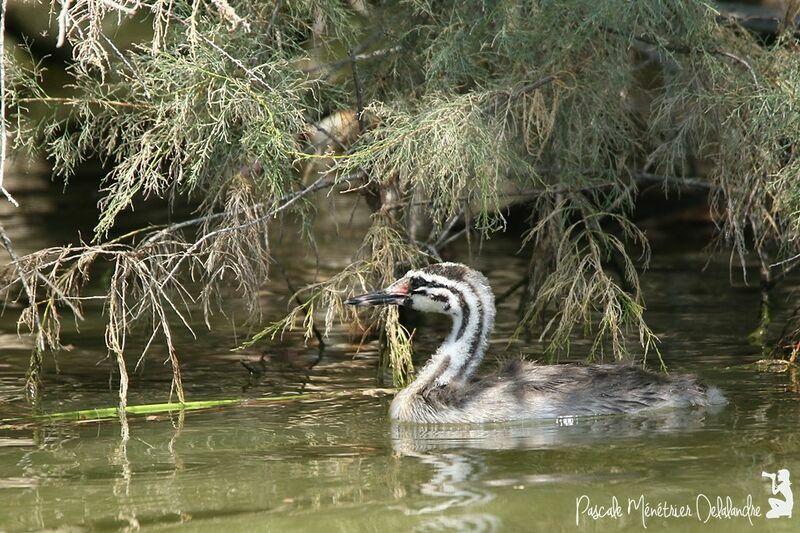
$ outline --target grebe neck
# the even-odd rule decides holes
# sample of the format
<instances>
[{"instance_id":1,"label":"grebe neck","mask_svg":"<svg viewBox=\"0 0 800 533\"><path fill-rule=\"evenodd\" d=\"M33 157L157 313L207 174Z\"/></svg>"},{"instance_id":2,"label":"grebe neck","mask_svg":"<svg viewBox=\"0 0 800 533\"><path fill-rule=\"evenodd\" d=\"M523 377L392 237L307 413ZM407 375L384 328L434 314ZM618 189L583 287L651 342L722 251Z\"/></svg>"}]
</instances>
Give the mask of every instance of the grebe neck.
<instances>
[{"instance_id":1,"label":"grebe neck","mask_svg":"<svg viewBox=\"0 0 800 533\"><path fill-rule=\"evenodd\" d=\"M468 282L455 283L451 280L447 280L447 284L442 284L438 291L447 300L452 321L451 331L420 372L416 379L408 388L408 394L417 394L430 389L468 381L479 367L485 354L494 325L495 308L493 295L487 286L476 286Z\"/></svg>"}]
</instances>

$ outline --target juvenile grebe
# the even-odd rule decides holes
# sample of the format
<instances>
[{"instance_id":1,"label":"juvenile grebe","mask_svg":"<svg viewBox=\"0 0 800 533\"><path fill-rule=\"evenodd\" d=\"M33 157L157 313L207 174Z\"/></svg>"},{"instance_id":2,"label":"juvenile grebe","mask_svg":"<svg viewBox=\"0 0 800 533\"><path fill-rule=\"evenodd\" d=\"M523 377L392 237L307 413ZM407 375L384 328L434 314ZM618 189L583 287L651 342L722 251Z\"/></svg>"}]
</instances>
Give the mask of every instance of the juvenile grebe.
<instances>
[{"instance_id":1,"label":"juvenile grebe","mask_svg":"<svg viewBox=\"0 0 800 533\"><path fill-rule=\"evenodd\" d=\"M725 398L717 388L707 386L690 376L656 374L634 366L613 364L575 364L539 365L517 360L495 373L479 379L472 378L483 358L494 326L495 307L493 294L487 280L481 273L459 263L440 263L418 270L412 270L384 290L351 298L344 303L352 305L371 305L394 304L425 312L447 314L453 318L452 330L411 384L396 395L390 407L390 417L396 421L430 423L496 422L528 419L633 413L648 409L715 405L725 403Z\"/></svg>"}]
</instances>

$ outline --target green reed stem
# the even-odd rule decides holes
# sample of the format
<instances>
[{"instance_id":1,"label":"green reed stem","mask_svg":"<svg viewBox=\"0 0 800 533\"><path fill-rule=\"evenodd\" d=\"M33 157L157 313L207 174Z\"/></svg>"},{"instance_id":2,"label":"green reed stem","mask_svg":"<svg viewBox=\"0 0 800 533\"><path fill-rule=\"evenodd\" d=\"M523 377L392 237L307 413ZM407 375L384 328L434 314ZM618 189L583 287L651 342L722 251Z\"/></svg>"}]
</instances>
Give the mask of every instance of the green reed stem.
<instances>
[{"instance_id":1,"label":"green reed stem","mask_svg":"<svg viewBox=\"0 0 800 533\"><path fill-rule=\"evenodd\" d=\"M131 406L125 408L126 414L141 415L146 415L166 413L176 411L196 410L258 402L280 402L310 398L311 394L297 394L291 395L246 399L228 399L162 403ZM119 407L107 407L101 408L80 410L36 415L33 420L49 420L53 421L70 420L99 420L115 418L119 418ZM9 422L12 420L5 420L1 422Z\"/></svg>"}]
</instances>

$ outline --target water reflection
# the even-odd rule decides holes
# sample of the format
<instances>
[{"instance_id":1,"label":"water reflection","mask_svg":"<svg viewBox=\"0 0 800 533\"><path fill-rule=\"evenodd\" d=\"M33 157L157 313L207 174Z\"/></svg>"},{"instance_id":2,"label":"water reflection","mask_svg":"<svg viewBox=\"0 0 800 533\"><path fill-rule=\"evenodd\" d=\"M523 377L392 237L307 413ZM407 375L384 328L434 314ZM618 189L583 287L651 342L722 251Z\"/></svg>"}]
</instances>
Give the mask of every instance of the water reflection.
<instances>
[{"instance_id":1,"label":"water reflection","mask_svg":"<svg viewBox=\"0 0 800 533\"><path fill-rule=\"evenodd\" d=\"M454 531L474 533L479 533L491 531L500 531L502 522L498 516L487 513L479 514L471 514L467 513L459 516L440 516L424 522L414 529L417 531Z\"/></svg>"},{"instance_id":2,"label":"water reflection","mask_svg":"<svg viewBox=\"0 0 800 533\"><path fill-rule=\"evenodd\" d=\"M493 492L482 487L476 482L485 472L485 465L477 458L457 453L427 454L413 453L419 462L432 468L433 476L419 485L419 492L426 497L419 507L404 506L400 508L407 516L423 516L423 520L419 528L428 531L449 530L482 532L498 530L502 522L498 516L490 513L474 513L474 507L489 504L495 497ZM433 514L441 515L433 518L426 517Z\"/></svg>"},{"instance_id":3,"label":"water reflection","mask_svg":"<svg viewBox=\"0 0 800 533\"><path fill-rule=\"evenodd\" d=\"M247 392L253 389L263 388L271 386L291 384L295 387L298 383L297 393L303 393L312 383L312 371L323 359L326 354L325 345L321 345L315 350L305 350L290 357L285 353L278 355L263 354L255 359L239 359L240 364L248 371L248 380L242 387L242 392Z\"/></svg>"},{"instance_id":4,"label":"water reflection","mask_svg":"<svg viewBox=\"0 0 800 533\"><path fill-rule=\"evenodd\" d=\"M582 445L624 439L648 438L660 434L673 434L700 430L705 426L709 418L721 413L725 407L716 405L714 409L677 409L643 415L629 415L594 417L562 417L554 420L485 425L478 426L456 425L392 424L392 445L395 452L404 455L417 456L433 451L464 449L506 450L520 448L530 449L551 448Z\"/></svg>"},{"instance_id":5,"label":"water reflection","mask_svg":"<svg viewBox=\"0 0 800 533\"><path fill-rule=\"evenodd\" d=\"M476 508L488 505L496 496L495 487L507 487L522 488L526 485L535 485L577 481L574 474L527 475L522 468L514 478L487 480L486 473L492 469L486 464L486 454L471 453L467 450L564 449L612 443L632 439L650 438L655 435L687 433L703 429L709 418L721 411L695 410L673 410L642 416L616 416L589 418L564 417L556 420L476 426L472 425L429 425L393 423L391 429L392 450L398 455L417 459L421 463L431 468L431 477L420 484L419 492L428 498L418 507L402 509L409 515L437 515L434 519L424 520L421 527L426 530L498 531L502 524L502 518L490 512L476 513Z\"/></svg>"}]
</instances>

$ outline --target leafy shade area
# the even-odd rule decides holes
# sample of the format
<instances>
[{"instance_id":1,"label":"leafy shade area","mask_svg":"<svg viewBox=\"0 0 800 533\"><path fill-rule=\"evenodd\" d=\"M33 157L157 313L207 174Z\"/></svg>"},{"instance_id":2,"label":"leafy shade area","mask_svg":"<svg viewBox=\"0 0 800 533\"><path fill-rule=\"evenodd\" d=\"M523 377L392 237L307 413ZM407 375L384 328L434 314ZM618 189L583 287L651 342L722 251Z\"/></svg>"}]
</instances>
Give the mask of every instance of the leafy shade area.
<instances>
[{"instance_id":1,"label":"leafy shade area","mask_svg":"<svg viewBox=\"0 0 800 533\"><path fill-rule=\"evenodd\" d=\"M29 374L34 392L44 349L58 350L60 321L67 310L80 319L83 290L96 262L112 272L104 294L109 355L119 368L121 404L125 407L128 365L145 354L128 354L125 339L136 322L150 326L153 342L166 342L179 401L184 401L172 330L189 326L187 309L200 305L208 316L225 305L233 285L252 318L258 315L257 289L270 275L270 233L288 213L301 220L306 246L313 247L313 205L333 189L355 202L364 196L375 214L354 263L333 278L300 289L296 309L255 336L253 343L301 326L309 337L337 322L357 318L341 302L352 293L387 283L402 269L436 260L443 249L458 238L486 238L505 228L504 209L515 202L530 205L530 225L520 249L531 258L519 329L537 331L550 350L561 352L580 331L594 339L593 356L625 357L635 337L645 355L658 343L648 325L637 277L648 261L648 243L630 217L641 185L657 183L667 191L690 187L708 190L722 245L742 269L752 255L760 264L762 286L767 288L799 262L800 159L798 155L800 59L794 25L788 17L767 44L705 1L595 0L450 2L434 1L375 2L328 0L257 2L211 0L190 2L54 2L59 42L74 52L69 95L47 93L36 61L4 57L6 126L16 152L46 155L66 179L89 157L103 161L109 170L102 183L101 210L92 242L15 257L10 241L3 239L14 261L2 274L7 297L25 302L19 321L37 338ZM118 236L113 229L135 200L154 196L185 199L199 207L196 218ZM411 375L410 340L394 311L374 316L399 385ZM150 20L153 38L124 50L115 47L112 27L117 20Z\"/></svg>"}]
</instances>

